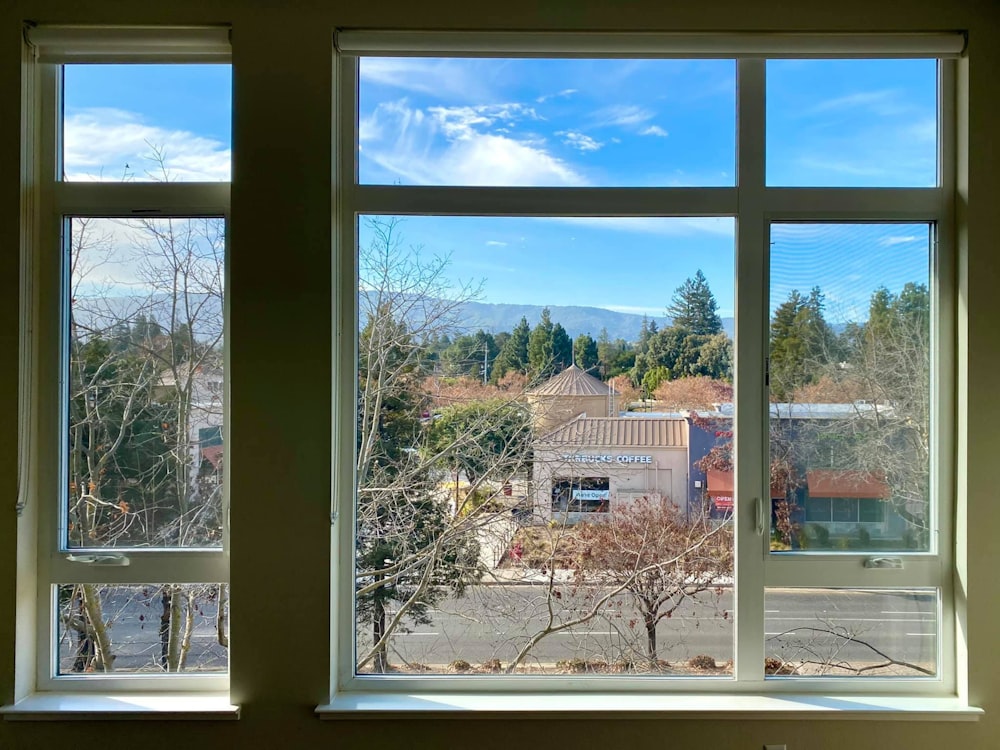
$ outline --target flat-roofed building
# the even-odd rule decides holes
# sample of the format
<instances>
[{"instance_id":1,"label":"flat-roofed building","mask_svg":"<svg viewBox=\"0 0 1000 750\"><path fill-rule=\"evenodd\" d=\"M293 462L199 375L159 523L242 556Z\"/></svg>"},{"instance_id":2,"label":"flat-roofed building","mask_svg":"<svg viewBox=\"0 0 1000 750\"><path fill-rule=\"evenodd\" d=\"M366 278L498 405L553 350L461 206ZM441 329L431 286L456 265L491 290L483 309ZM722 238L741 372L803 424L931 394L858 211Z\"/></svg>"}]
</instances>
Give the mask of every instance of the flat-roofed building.
<instances>
[{"instance_id":1,"label":"flat-roofed building","mask_svg":"<svg viewBox=\"0 0 1000 750\"><path fill-rule=\"evenodd\" d=\"M569 523L600 519L643 496L653 499L669 498L682 508L686 506L689 459L688 442L688 422L684 419L637 419L614 417L589 417L581 415L536 438L534 446L534 468L535 506L539 516Z\"/></svg>"}]
</instances>

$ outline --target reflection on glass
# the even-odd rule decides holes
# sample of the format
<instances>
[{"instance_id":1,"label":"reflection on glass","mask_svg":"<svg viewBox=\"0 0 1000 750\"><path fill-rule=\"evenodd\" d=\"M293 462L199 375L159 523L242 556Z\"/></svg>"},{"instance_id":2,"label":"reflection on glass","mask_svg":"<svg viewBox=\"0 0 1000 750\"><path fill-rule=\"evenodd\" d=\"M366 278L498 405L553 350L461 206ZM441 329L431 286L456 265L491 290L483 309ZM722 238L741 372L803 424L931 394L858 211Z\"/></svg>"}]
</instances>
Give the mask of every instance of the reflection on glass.
<instances>
[{"instance_id":1,"label":"reflection on glass","mask_svg":"<svg viewBox=\"0 0 1000 750\"><path fill-rule=\"evenodd\" d=\"M64 65L63 116L63 175L68 181L156 182L195 181L212 182L231 180L231 65L130 65Z\"/></svg>"},{"instance_id":2,"label":"reflection on glass","mask_svg":"<svg viewBox=\"0 0 1000 750\"><path fill-rule=\"evenodd\" d=\"M765 670L768 675L800 677L834 676L849 677L932 677L937 674L938 592L934 589L898 590L793 588L789 589L767 589L765 593Z\"/></svg>"},{"instance_id":3,"label":"reflection on glass","mask_svg":"<svg viewBox=\"0 0 1000 750\"><path fill-rule=\"evenodd\" d=\"M579 673L731 678L733 652L732 484L713 480L731 471L733 220L663 219L422 217L371 216L360 225L355 572L356 670L359 674L422 673L553 675Z\"/></svg>"},{"instance_id":4,"label":"reflection on glass","mask_svg":"<svg viewBox=\"0 0 1000 750\"><path fill-rule=\"evenodd\" d=\"M111 672L152 674L171 673L225 673L228 668L228 621L229 601L228 584L169 584L137 585L76 584L58 586L58 675L102 674Z\"/></svg>"},{"instance_id":5,"label":"reflection on glass","mask_svg":"<svg viewBox=\"0 0 1000 750\"><path fill-rule=\"evenodd\" d=\"M934 527L930 489L930 318L929 269L931 228L926 224L774 224L771 236L770 408L770 466L772 495L772 551L849 551L928 550Z\"/></svg>"},{"instance_id":6,"label":"reflection on glass","mask_svg":"<svg viewBox=\"0 0 1000 750\"><path fill-rule=\"evenodd\" d=\"M221 545L223 486L223 303L224 221L220 219L169 219L125 220L76 218L70 221L67 262L69 266L68 395L68 464L65 544L72 548L133 547L201 547Z\"/></svg>"},{"instance_id":7,"label":"reflection on glass","mask_svg":"<svg viewBox=\"0 0 1000 750\"><path fill-rule=\"evenodd\" d=\"M933 60L877 60L770 60L767 64L766 182L771 186L860 187L929 187L937 185L937 63Z\"/></svg>"},{"instance_id":8,"label":"reflection on glass","mask_svg":"<svg viewBox=\"0 0 1000 750\"><path fill-rule=\"evenodd\" d=\"M361 58L360 64L359 119L359 170L361 183L517 186L729 186L734 185L735 145L735 64L733 60L438 59L412 58Z\"/></svg>"}]
</instances>

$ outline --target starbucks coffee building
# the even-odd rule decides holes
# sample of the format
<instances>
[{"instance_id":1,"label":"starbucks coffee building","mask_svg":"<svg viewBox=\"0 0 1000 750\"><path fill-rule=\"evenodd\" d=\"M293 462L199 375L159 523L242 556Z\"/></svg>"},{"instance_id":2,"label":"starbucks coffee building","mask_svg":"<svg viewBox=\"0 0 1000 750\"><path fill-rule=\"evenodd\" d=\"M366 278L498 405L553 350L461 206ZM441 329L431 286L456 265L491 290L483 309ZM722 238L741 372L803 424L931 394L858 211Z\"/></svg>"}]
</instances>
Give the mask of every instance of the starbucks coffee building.
<instances>
[{"instance_id":1,"label":"starbucks coffee building","mask_svg":"<svg viewBox=\"0 0 1000 750\"><path fill-rule=\"evenodd\" d=\"M683 419L653 418L590 417L582 414L537 438L534 445L535 511L543 517L564 522L598 520L644 496L653 499L669 498L683 509L687 501L688 461L688 422Z\"/></svg>"}]
</instances>

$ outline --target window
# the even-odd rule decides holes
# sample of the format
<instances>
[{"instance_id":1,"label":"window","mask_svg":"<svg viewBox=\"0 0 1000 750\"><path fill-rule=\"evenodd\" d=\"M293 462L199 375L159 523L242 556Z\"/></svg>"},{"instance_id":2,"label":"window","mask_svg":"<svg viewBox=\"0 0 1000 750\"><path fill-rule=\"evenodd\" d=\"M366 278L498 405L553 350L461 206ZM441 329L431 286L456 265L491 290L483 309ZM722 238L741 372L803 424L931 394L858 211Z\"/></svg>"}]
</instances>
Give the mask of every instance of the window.
<instances>
[{"instance_id":1,"label":"window","mask_svg":"<svg viewBox=\"0 0 1000 750\"><path fill-rule=\"evenodd\" d=\"M33 262L40 297L55 301L35 319L39 363L38 404L59 404L35 413L42 452L34 495L39 515L38 606L39 644L36 683L39 691L223 690L228 682L228 592L225 386L226 248L230 162L230 74L226 33L176 28L109 35L109 30L38 27L29 36L36 48L42 131L62 148L41 153L42 216L59 217L43 226Z\"/></svg>"},{"instance_id":2,"label":"window","mask_svg":"<svg viewBox=\"0 0 1000 750\"><path fill-rule=\"evenodd\" d=\"M637 53L626 36L594 55L584 42L560 59L560 37L547 35L528 56L499 37L399 36L345 32L338 37L342 105L353 117L344 125L340 243L356 286L343 290L342 328L358 330L357 355L345 347L338 367L357 376L357 404L342 405L340 429L357 436L356 473L338 475L339 587L353 599L338 602L339 691L422 690L430 672L457 689L493 689L530 677L562 690L569 675L587 675L582 689L607 689L606 678L627 689L825 691L949 694L955 683L951 590L950 465L940 442L951 421L946 356L951 316L952 64L931 54L884 61L876 48L826 50L821 59L762 59L759 52L694 59L649 47ZM867 627L872 617L906 610L923 624L919 634L905 626ZM578 318L603 307L635 318ZM873 157L887 138L899 148L897 156ZM809 58L802 48L777 56Z\"/></svg>"}]
</instances>

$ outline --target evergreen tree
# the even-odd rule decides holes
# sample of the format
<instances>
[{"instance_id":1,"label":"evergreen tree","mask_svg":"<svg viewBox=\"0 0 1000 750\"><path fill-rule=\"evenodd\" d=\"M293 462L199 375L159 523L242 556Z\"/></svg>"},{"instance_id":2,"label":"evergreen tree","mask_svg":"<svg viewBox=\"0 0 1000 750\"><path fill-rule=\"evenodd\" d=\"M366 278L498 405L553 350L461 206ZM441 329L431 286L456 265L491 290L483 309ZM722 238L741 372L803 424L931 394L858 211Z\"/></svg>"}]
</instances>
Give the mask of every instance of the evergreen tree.
<instances>
[{"instance_id":1,"label":"evergreen tree","mask_svg":"<svg viewBox=\"0 0 1000 750\"><path fill-rule=\"evenodd\" d=\"M722 322L717 313L718 305L700 268L693 278L688 278L674 293L666 314L671 317L673 326L690 333L700 335L712 335L722 332Z\"/></svg>"},{"instance_id":2,"label":"evergreen tree","mask_svg":"<svg viewBox=\"0 0 1000 750\"><path fill-rule=\"evenodd\" d=\"M553 326L549 309L545 307L542 312L539 322L531 332L528 345L528 360L531 377L537 378L550 376L555 370L555 361L553 345Z\"/></svg>"},{"instance_id":3,"label":"evergreen tree","mask_svg":"<svg viewBox=\"0 0 1000 750\"><path fill-rule=\"evenodd\" d=\"M552 338L553 364L553 372L559 372L570 366L573 361L573 343L565 329L559 322L553 325Z\"/></svg>"},{"instance_id":4,"label":"evergreen tree","mask_svg":"<svg viewBox=\"0 0 1000 750\"><path fill-rule=\"evenodd\" d=\"M770 385L772 396L779 400L787 400L792 397L795 389L800 386L817 381L828 367L838 359L836 340L823 315L824 296L818 287L814 287L806 297L793 289L787 300L776 308L770 327ZM874 319L878 319L880 314L876 309L879 292L876 292L872 302Z\"/></svg>"},{"instance_id":5,"label":"evergreen tree","mask_svg":"<svg viewBox=\"0 0 1000 750\"><path fill-rule=\"evenodd\" d=\"M520 321L514 328L500 347L500 350L491 373L491 380L495 383L508 372L527 373L529 366L528 352L530 333L530 328L526 318L522 317Z\"/></svg>"},{"instance_id":6,"label":"evergreen tree","mask_svg":"<svg viewBox=\"0 0 1000 750\"><path fill-rule=\"evenodd\" d=\"M574 360L577 366L586 371L590 371L598 365L598 349L597 342L588 334L580 334L574 342Z\"/></svg>"}]
</instances>

